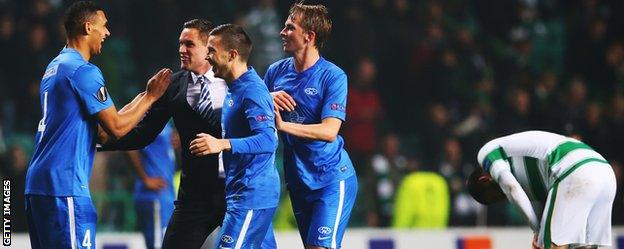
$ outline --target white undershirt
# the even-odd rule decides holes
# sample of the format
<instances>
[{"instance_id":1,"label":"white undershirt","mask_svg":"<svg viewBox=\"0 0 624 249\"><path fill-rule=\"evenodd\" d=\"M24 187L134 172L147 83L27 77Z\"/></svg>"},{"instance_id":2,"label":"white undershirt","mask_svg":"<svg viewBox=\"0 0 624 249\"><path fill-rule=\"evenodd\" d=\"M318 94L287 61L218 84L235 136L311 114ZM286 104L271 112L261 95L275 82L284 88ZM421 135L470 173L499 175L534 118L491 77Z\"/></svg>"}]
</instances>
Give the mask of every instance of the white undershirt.
<instances>
[{"instance_id":1,"label":"white undershirt","mask_svg":"<svg viewBox=\"0 0 624 249\"><path fill-rule=\"evenodd\" d=\"M205 77L204 82L209 89L210 95L210 99L213 110L214 111L219 114L221 113L220 109L222 108L225 96L226 96L228 89L226 82L222 79L214 76L214 72L210 68L203 76ZM198 84L199 75L191 71L192 80L188 85L186 97L187 101L191 107L194 107L199 99L201 92L201 84ZM222 153L219 153L219 177L224 178L225 176L224 168L223 164Z\"/></svg>"},{"instance_id":2,"label":"white undershirt","mask_svg":"<svg viewBox=\"0 0 624 249\"><path fill-rule=\"evenodd\" d=\"M213 109L222 109L224 99L228 89L226 83L223 79L215 77L212 69L206 72L203 76L205 77L204 82L209 87L210 97L211 104ZM201 93L201 84L198 84L199 75L191 71L192 81L188 83L188 87L186 97L187 101L191 107L194 107L198 100Z\"/></svg>"}]
</instances>

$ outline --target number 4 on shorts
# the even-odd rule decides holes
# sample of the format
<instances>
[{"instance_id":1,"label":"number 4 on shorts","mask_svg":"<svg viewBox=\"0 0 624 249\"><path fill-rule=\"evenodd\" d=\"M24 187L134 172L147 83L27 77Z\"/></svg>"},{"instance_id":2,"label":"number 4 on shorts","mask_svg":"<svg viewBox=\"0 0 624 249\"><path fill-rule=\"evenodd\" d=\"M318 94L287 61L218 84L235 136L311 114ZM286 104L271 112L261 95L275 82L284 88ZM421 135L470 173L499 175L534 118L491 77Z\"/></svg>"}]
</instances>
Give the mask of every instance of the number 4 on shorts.
<instances>
[{"instance_id":1,"label":"number 4 on shorts","mask_svg":"<svg viewBox=\"0 0 624 249\"><path fill-rule=\"evenodd\" d=\"M86 231L82 242L82 246L88 249L91 249L92 244L91 243L90 229L87 229Z\"/></svg>"}]
</instances>

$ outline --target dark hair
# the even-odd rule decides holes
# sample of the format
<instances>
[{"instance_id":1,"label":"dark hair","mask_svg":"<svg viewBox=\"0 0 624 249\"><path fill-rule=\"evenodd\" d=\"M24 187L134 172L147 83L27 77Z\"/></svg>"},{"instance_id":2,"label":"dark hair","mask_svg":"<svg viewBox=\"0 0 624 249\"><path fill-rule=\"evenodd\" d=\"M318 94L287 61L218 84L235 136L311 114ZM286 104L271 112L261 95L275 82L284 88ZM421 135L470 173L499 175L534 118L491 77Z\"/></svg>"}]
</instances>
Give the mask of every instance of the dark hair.
<instances>
[{"instance_id":1,"label":"dark hair","mask_svg":"<svg viewBox=\"0 0 624 249\"><path fill-rule=\"evenodd\" d=\"M315 46L319 49L323 48L324 44L327 40L331 32L332 26L332 22L329 16L328 10L325 6L321 5L306 5L301 2L292 5L289 11L289 17L293 20L299 20L299 25L306 31L311 31L315 33L316 37Z\"/></svg>"},{"instance_id":2,"label":"dark hair","mask_svg":"<svg viewBox=\"0 0 624 249\"><path fill-rule=\"evenodd\" d=\"M104 10L93 2L89 1L78 1L71 5L67 10L64 16L64 27L68 38L72 38L84 33L84 24L89 21L96 15L97 11L101 11Z\"/></svg>"},{"instance_id":3,"label":"dark hair","mask_svg":"<svg viewBox=\"0 0 624 249\"><path fill-rule=\"evenodd\" d=\"M228 49L233 49L237 50L243 61L247 62L252 49L252 42L250 38L243 28L237 25L231 24L223 24L213 29L210 33L211 36L220 36L222 44Z\"/></svg>"},{"instance_id":4,"label":"dark hair","mask_svg":"<svg viewBox=\"0 0 624 249\"><path fill-rule=\"evenodd\" d=\"M473 198L478 202L485 205L489 205L495 203L505 200L505 195L501 188L496 182L492 180L488 182L484 182L480 181L480 178L487 175L484 170L480 167L476 167L475 169L468 178L466 183L468 191Z\"/></svg>"},{"instance_id":5,"label":"dark hair","mask_svg":"<svg viewBox=\"0 0 624 249\"><path fill-rule=\"evenodd\" d=\"M213 25L210 21L203 19L193 19L184 23L183 28L194 29L198 30L200 35L200 38L204 44L207 44L209 34L213 27Z\"/></svg>"}]
</instances>

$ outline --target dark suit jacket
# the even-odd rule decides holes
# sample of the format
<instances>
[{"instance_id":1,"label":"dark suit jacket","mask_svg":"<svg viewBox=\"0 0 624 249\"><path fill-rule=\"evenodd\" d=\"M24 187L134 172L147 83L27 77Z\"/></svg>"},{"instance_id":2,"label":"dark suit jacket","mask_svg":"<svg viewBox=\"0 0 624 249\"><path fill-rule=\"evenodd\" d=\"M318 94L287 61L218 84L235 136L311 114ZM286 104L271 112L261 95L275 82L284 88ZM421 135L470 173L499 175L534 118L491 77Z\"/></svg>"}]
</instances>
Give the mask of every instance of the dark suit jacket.
<instances>
[{"instance_id":1,"label":"dark suit jacket","mask_svg":"<svg viewBox=\"0 0 624 249\"><path fill-rule=\"evenodd\" d=\"M172 74L172 82L164 94L152 107L140 123L123 138L103 146L103 150L131 150L140 149L151 143L161 131L169 119L173 118L177 130L180 136L181 146L181 176L178 197L178 201L184 203L207 204L212 207L225 209L224 179L218 177L218 155L198 157L192 155L189 150L190 143L198 133L206 133L218 138L221 138L220 115L218 121L211 125L196 113L188 103L186 97L188 82L192 80L190 71L183 70Z\"/></svg>"}]
</instances>

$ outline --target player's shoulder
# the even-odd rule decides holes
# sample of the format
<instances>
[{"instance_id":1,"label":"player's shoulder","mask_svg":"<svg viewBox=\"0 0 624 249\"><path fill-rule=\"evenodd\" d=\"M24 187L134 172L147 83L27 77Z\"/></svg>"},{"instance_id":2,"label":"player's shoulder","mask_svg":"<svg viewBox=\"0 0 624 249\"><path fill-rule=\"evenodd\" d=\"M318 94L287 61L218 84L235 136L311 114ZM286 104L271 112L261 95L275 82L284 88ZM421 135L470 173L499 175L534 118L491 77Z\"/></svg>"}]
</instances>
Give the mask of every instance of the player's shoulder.
<instances>
[{"instance_id":1,"label":"player's shoulder","mask_svg":"<svg viewBox=\"0 0 624 249\"><path fill-rule=\"evenodd\" d=\"M288 57L277 61L271 64L267 70L267 73L278 73L288 69L289 67L292 63L292 57Z\"/></svg>"},{"instance_id":2,"label":"player's shoulder","mask_svg":"<svg viewBox=\"0 0 624 249\"><path fill-rule=\"evenodd\" d=\"M346 74L343 69L338 66L332 62L321 57L321 60L319 64L319 68L323 70L326 73L337 76L346 75Z\"/></svg>"},{"instance_id":3,"label":"player's shoulder","mask_svg":"<svg viewBox=\"0 0 624 249\"><path fill-rule=\"evenodd\" d=\"M333 63L322 58L321 57L321 61L318 62L317 69L314 73L318 75L318 83L324 87L328 87L332 88L346 86L347 84L347 76L345 72L339 67Z\"/></svg>"},{"instance_id":4,"label":"player's shoulder","mask_svg":"<svg viewBox=\"0 0 624 249\"><path fill-rule=\"evenodd\" d=\"M247 83L245 87L244 94L246 98L250 98L255 99L263 98L267 96L269 96L269 91L267 87L263 82L262 80L254 80L252 81Z\"/></svg>"},{"instance_id":5,"label":"player's shoulder","mask_svg":"<svg viewBox=\"0 0 624 249\"><path fill-rule=\"evenodd\" d=\"M84 63L80 64L77 64L73 73L69 75L70 78L77 79L84 79L103 78L102 73L100 69L95 65L90 63Z\"/></svg>"},{"instance_id":6,"label":"player's shoulder","mask_svg":"<svg viewBox=\"0 0 624 249\"><path fill-rule=\"evenodd\" d=\"M244 99L259 100L266 98L270 98L270 94L268 88L262 79L255 73L255 75L250 75L250 77L247 77L244 87L242 91L242 95Z\"/></svg>"},{"instance_id":7,"label":"player's shoulder","mask_svg":"<svg viewBox=\"0 0 624 249\"><path fill-rule=\"evenodd\" d=\"M61 74L63 74L72 77L76 71L81 70L85 70L82 68L90 63L85 61L80 57L73 56L64 54L61 54L50 63L49 68L56 68L55 70Z\"/></svg>"}]
</instances>

